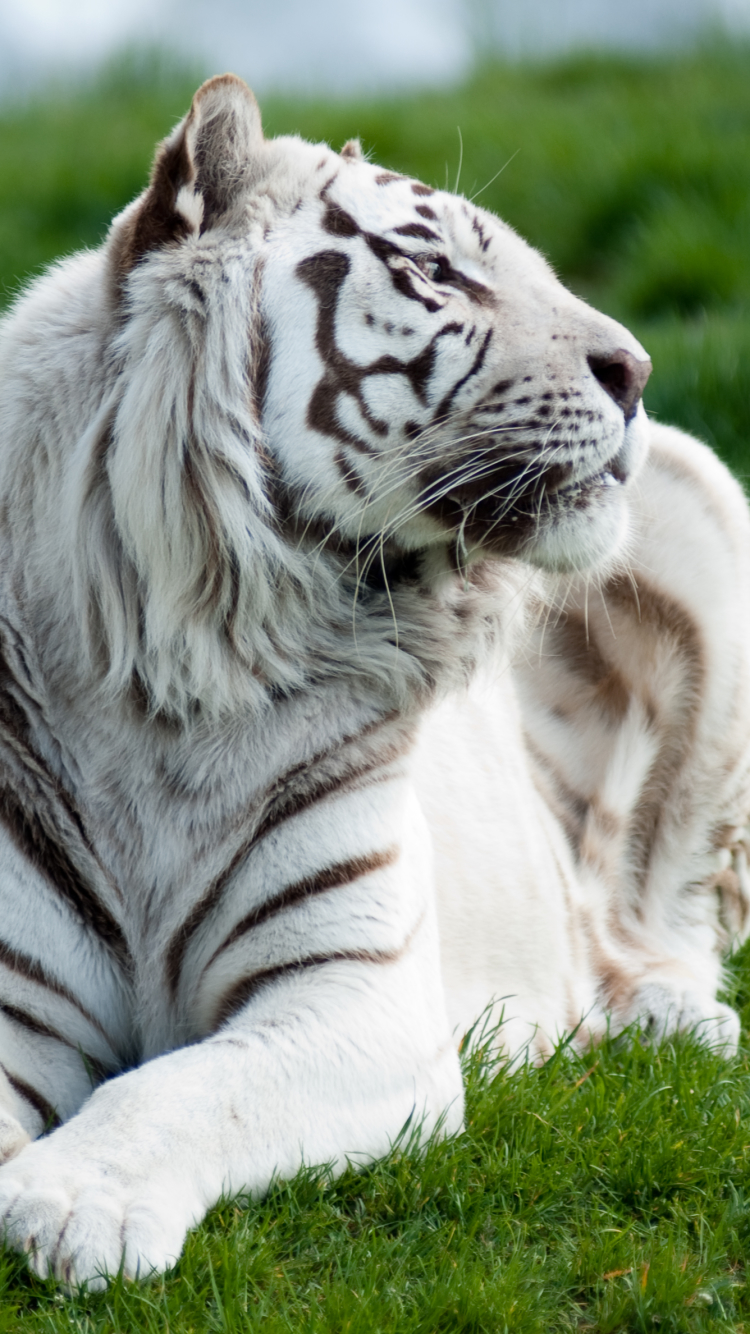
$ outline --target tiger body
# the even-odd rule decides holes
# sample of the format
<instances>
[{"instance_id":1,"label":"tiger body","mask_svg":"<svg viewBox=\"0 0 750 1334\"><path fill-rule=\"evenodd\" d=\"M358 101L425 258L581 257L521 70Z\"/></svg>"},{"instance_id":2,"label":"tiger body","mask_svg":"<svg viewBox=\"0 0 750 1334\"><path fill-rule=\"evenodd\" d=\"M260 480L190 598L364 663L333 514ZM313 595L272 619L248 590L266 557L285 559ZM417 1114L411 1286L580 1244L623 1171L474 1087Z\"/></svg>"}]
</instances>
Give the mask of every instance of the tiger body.
<instances>
[{"instance_id":1,"label":"tiger body","mask_svg":"<svg viewBox=\"0 0 750 1334\"><path fill-rule=\"evenodd\" d=\"M575 300L510 228L465 202L316 144L263 140L252 95L230 76L206 84L158 157L149 190L117 220L103 249L63 263L22 297L0 332L1 567L0 810L0 1212L7 1237L41 1273L97 1284L121 1265L130 1277L172 1264L187 1230L224 1191L258 1191L303 1163L382 1155L410 1117L455 1131L463 1118L457 1040L493 1004L508 1051L543 1056L566 1031L582 1043L639 1018L663 1031L695 1025L708 1040L732 1046L738 1018L717 1000L723 948L744 931L747 903L744 827L750 807L750 522L740 489L705 446L647 422L640 401L646 354L624 329Z\"/></svg>"}]
</instances>

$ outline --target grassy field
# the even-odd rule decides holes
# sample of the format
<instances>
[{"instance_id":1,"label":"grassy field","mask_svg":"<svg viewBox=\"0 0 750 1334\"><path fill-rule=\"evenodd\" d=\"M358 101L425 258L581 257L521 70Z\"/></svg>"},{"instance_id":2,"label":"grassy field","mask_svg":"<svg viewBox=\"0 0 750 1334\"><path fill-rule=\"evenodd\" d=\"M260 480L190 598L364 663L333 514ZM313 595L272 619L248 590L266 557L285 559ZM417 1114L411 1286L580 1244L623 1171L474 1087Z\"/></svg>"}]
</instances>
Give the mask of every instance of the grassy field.
<instances>
[{"instance_id":1,"label":"grassy field","mask_svg":"<svg viewBox=\"0 0 750 1334\"><path fill-rule=\"evenodd\" d=\"M750 1331L750 1298L746 1262L750 1239L750 1040L733 1062L702 1052L689 1037L656 1050L634 1037L606 1045L583 1060L563 1050L543 1069L507 1072L475 1057L468 1061L469 1109L467 1135L419 1157L403 1146L388 1162L330 1186L314 1172L278 1189L262 1204L228 1203L192 1236L175 1274L133 1290L117 1285L106 1295L63 1300L52 1287L30 1279L16 1258L0 1255L0 1334L11 1331L304 1331L390 1334L525 1331ZM268 132L297 131L339 144L355 133L378 160L442 186L458 187L502 214L547 254L570 286L632 327L655 359L648 409L708 438L742 477L750 468L750 51L719 50L649 65L586 58L534 69L485 68L463 89L382 102L321 104L270 101L263 107ZM195 80L157 67L130 65L111 72L90 90L0 111L0 298L8 302L22 280L56 255L100 240L110 217L143 185L153 145L187 106ZM734 958L727 986L750 1030L750 946Z\"/></svg>"}]
</instances>

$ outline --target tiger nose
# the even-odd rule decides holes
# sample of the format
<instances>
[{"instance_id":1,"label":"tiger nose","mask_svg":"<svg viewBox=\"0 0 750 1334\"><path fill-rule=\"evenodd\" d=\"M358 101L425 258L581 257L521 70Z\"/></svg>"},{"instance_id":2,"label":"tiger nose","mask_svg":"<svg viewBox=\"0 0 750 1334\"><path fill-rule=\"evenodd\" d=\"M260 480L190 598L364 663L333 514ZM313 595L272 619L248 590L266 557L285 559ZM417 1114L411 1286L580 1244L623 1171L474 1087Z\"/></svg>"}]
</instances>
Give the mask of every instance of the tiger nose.
<instances>
[{"instance_id":1,"label":"tiger nose","mask_svg":"<svg viewBox=\"0 0 750 1334\"><path fill-rule=\"evenodd\" d=\"M651 359L639 360L625 349L618 349L609 356L593 355L588 356L588 364L594 376L622 411L627 424L632 418L636 411L652 369Z\"/></svg>"}]
</instances>

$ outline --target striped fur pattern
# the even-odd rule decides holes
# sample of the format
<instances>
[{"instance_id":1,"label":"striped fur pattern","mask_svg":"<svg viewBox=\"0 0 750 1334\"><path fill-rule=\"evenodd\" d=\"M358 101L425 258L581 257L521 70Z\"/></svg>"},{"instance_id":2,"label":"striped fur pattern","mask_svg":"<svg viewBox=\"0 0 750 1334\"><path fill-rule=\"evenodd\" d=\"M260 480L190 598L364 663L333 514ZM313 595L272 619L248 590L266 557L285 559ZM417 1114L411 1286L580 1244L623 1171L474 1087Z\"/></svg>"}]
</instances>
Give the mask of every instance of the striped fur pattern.
<instances>
[{"instance_id":1,"label":"striped fur pattern","mask_svg":"<svg viewBox=\"0 0 750 1334\"><path fill-rule=\"evenodd\" d=\"M716 1001L723 948L745 930L748 902L745 824L750 806L747 606L750 525L740 490L705 447L647 423L640 401L650 363L628 331L576 300L510 228L470 203L370 165L353 142L340 153L296 139L265 140L250 90L230 75L203 85L187 117L159 149L148 190L116 220L103 248L62 263L29 289L0 327L0 1152L0 1217L8 1243L27 1252L36 1273L96 1285L121 1267L130 1278L172 1265L187 1231L224 1190L263 1191L276 1172L381 1155L408 1119L457 1131L463 1115L457 1039L490 1003L505 1013L499 1041L539 1056L571 1028L580 1042L638 1018L661 1032L696 1024L710 1042L736 1042L737 1016Z\"/></svg>"}]
</instances>

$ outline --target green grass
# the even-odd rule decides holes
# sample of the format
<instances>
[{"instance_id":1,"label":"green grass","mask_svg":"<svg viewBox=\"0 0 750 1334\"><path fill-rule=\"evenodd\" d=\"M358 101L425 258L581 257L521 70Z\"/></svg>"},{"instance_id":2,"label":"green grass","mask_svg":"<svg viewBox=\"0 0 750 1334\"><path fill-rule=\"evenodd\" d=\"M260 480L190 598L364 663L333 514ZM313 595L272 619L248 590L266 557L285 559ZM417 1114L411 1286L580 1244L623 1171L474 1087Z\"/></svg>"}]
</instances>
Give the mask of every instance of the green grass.
<instances>
[{"instance_id":1,"label":"green grass","mask_svg":"<svg viewBox=\"0 0 750 1334\"><path fill-rule=\"evenodd\" d=\"M62 1299L52 1285L32 1279L18 1258L0 1255L0 1331L140 1331L306 1331L330 1334L429 1334L575 1331L724 1331L750 1329L750 1298L745 1269L750 1237L750 1072L746 1053L731 1062L702 1050L689 1038L655 1048L629 1036L579 1058L563 1048L543 1067L509 1072L475 1056L467 1060L468 1106L466 1134L452 1141L432 1144L423 1158L406 1147L364 1173L348 1172L332 1186L321 1173L305 1172L258 1204L240 1201L221 1204L190 1239L175 1273L136 1288L117 1282L108 1293ZM745 990L750 960L747 950L735 963L733 987Z\"/></svg>"},{"instance_id":2,"label":"green grass","mask_svg":"<svg viewBox=\"0 0 750 1334\"><path fill-rule=\"evenodd\" d=\"M52 1286L33 1280L16 1257L0 1256L0 1334L6 1331L251 1330L446 1334L450 1331L750 1331L746 1259L750 1245L750 1042L732 1062L703 1051L689 1037L654 1050L636 1037L605 1045L585 1060L561 1051L544 1068L510 1072L470 1059L467 1133L420 1156L404 1148L365 1174L348 1174L332 1186L314 1172L277 1188L262 1204L227 1203L191 1236L175 1274L134 1289L116 1284L108 1294L61 1299ZM631 326L655 358L648 409L709 439L743 478L750 468L750 50L716 50L646 65L591 58L531 69L484 68L463 89L380 102L323 104L270 100L263 109L269 133L295 130L339 144L355 133L378 160L439 185L454 185L463 140L460 188L499 212L545 252L571 287ZM156 65L131 63L109 73L83 94L56 93L0 115L0 301L57 254L100 241L110 217L144 184L154 143L187 107L196 78ZM750 1030L750 946L733 960L729 988Z\"/></svg>"}]
</instances>

